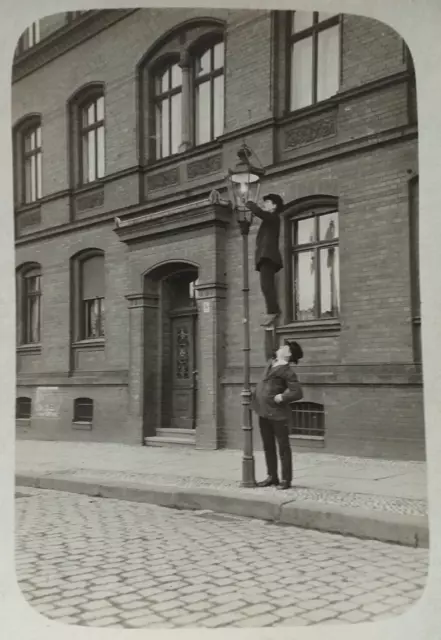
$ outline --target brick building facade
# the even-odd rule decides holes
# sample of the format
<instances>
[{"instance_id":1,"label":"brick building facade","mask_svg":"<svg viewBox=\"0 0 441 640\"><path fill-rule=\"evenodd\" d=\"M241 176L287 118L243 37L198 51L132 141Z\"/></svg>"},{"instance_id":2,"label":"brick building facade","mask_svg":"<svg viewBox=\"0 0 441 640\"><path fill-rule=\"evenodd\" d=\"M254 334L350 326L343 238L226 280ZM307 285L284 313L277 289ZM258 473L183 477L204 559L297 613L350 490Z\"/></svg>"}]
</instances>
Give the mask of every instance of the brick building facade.
<instances>
[{"instance_id":1,"label":"brick building facade","mask_svg":"<svg viewBox=\"0 0 441 640\"><path fill-rule=\"evenodd\" d=\"M266 168L262 192L280 192L287 204L282 225L282 247L286 263L277 280L283 308L279 339L294 338L302 344L305 357L298 369L305 397L293 413L291 427L294 446L358 455L421 459L424 455L418 271L418 181L415 82L411 58L401 37L387 26L364 17L263 11L148 9L80 12L52 16L31 27L21 39L13 65L13 103L17 292L17 437L195 446L199 448L241 447L242 319L241 241L239 230L228 209L207 199L212 189L225 191L225 176L244 138ZM250 250L252 379L255 383L264 363L261 319L263 304ZM258 224L254 223L249 237L252 248Z\"/></svg>"}]
</instances>

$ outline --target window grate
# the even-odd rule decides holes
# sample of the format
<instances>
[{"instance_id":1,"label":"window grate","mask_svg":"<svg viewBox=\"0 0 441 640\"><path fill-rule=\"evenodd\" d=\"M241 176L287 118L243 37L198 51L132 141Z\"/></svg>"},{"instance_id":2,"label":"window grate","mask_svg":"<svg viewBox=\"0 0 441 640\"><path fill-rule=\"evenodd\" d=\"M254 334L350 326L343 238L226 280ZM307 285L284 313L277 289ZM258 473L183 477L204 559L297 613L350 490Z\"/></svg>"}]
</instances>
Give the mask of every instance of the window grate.
<instances>
[{"instance_id":1,"label":"window grate","mask_svg":"<svg viewBox=\"0 0 441 640\"><path fill-rule=\"evenodd\" d=\"M79 398L74 400L74 422L83 423L92 423L93 419L93 400L88 398Z\"/></svg>"},{"instance_id":2,"label":"window grate","mask_svg":"<svg viewBox=\"0 0 441 640\"><path fill-rule=\"evenodd\" d=\"M295 437L315 439L324 439L325 431L325 416L324 407L322 404L310 402L296 402L291 405L290 424L290 435Z\"/></svg>"},{"instance_id":3,"label":"window grate","mask_svg":"<svg viewBox=\"0 0 441 640\"><path fill-rule=\"evenodd\" d=\"M28 420L31 418L32 408L32 402L31 398L25 397L19 397L16 401L16 419Z\"/></svg>"}]
</instances>

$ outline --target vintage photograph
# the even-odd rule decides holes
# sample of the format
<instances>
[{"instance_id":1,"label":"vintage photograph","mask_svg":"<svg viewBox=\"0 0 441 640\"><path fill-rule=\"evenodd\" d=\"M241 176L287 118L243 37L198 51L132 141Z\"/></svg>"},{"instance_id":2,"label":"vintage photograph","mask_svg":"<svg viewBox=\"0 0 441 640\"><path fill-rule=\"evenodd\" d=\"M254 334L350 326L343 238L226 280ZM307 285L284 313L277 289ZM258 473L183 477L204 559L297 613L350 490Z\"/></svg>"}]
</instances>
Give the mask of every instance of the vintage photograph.
<instances>
[{"instance_id":1,"label":"vintage photograph","mask_svg":"<svg viewBox=\"0 0 441 640\"><path fill-rule=\"evenodd\" d=\"M371 622L399 616L419 601L426 583L429 547L419 285L418 128L415 73L411 53L400 34L379 21L356 15L326 13L311 11L152 8L66 12L40 18L26 29L17 44L12 71L12 119L16 277L16 575L25 599L45 617L70 625L124 628L268 627Z\"/></svg>"}]
</instances>

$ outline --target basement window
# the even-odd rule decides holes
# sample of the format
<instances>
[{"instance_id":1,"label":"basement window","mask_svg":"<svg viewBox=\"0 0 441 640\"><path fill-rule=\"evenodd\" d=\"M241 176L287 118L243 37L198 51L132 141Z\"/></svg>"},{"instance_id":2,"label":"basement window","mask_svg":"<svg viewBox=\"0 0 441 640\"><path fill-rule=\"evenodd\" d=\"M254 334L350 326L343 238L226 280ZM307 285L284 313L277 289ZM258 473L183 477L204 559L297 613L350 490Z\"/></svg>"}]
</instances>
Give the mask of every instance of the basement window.
<instances>
[{"instance_id":1,"label":"basement window","mask_svg":"<svg viewBox=\"0 0 441 640\"><path fill-rule=\"evenodd\" d=\"M74 400L74 407L73 428L80 429L89 430L92 428L93 418L94 403L92 399L88 398L78 398Z\"/></svg>"},{"instance_id":2,"label":"basement window","mask_svg":"<svg viewBox=\"0 0 441 640\"><path fill-rule=\"evenodd\" d=\"M31 398L27 397L19 397L16 401L16 420L30 420L32 412L32 402Z\"/></svg>"},{"instance_id":3,"label":"basement window","mask_svg":"<svg viewBox=\"0 0 441 640\"><path fill-rule=\"evenodd\" d=\"M324 440L325 430L325 418L324 405L312 402L296 402L291 405L290 424L290 436L300 439L317 440Z\"/></svg>"}]
</instances>

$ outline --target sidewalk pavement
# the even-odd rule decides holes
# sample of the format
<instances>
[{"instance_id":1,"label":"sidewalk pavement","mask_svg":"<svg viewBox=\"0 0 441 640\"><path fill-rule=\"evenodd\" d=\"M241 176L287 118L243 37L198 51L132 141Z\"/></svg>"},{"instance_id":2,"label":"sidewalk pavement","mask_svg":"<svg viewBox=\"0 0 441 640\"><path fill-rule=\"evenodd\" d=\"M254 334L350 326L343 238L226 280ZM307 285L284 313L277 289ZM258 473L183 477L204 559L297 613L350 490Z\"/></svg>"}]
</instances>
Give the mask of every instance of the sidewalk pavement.
<instances>
[{"instance_id":1,"label":"sidewalk pavement","mask_svg":"<svg viewBox=\"0 0 441 640\"><path fill-rule=\"evenodd\" d=\"M121 444L61 442L18 440L16 444L16 485L29 486L154 504L181 509L208 510L269 520L283 524L421 547L428 547L428 535L426 466L424 462L376 460L316 453L294 453L294 486L286 492L272 488L244 488L240 486L242 453L235 450L208 451L204 450L131 446ZM256 452L256 477L261 480L266 475L262 452Z\"/></svg>"}]
</instances>

